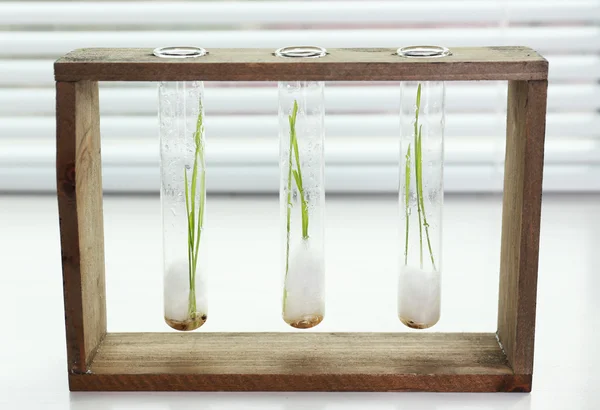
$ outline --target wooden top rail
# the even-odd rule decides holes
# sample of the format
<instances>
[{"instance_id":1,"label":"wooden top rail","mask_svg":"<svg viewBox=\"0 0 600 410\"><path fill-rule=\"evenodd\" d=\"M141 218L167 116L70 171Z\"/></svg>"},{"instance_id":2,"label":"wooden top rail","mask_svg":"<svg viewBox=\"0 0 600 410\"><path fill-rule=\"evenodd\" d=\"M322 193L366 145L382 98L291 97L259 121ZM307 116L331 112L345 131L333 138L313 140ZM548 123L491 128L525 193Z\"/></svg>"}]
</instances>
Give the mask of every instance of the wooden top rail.
<instances>
[{"instance_id":1,"label":"wooden top rail","mask_svg":"<svg viewBox=\"0 0 600 410\"><path fill-rule=\"evenodd\" d=\"M534 50L526 47L462 47L451 49L452 55L438 58L407 58L396 55L396 49L382 48L330 49L325 57L308 59L276 57L273 49L208 49L209 54L203 57L180 59L167 59L154 56L151 49L135 49L88 48L72 51L55 62L55 81L191 81L195 80L216 81L284 81L306 80L321 81L380 81L425 80L463 81L474 80L546 80L548 73L548 62Z\"/></svg>"}]
</instances>

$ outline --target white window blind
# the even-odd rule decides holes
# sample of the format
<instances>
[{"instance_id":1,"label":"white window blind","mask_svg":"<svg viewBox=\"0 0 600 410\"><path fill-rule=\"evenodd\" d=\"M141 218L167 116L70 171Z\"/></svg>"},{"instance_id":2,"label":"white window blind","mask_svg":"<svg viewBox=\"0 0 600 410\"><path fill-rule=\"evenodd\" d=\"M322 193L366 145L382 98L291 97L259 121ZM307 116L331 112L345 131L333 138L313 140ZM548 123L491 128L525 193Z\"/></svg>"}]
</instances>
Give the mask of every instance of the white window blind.
<instances>
[{"instance_id":1,"label":"white window blind","mask_svg":"<svg viewBox=\"0 0 600 410\"><path fill-rule=\"evenodd\" d=\"M153 47L173 45L196 45L209 48L265 47L274 49L285 45L312 44L327 47L397 47L415 44L436 44L449 46L526 45L544 54L551 64L547 125L545 191L600 191L600 0L588 1L276 1L0 1L0 191L53 191L55 187L55 138L53 62L60 55L79 47ZM398 126L399 85L387 83L328 83L326 87L326 183L328 192L396 192L398 179ZM275 83L206 83L208 189L214 192L275 192L278 187L277 92ZM506 93L506 82L447 83L445 190L457 192L499 192L502 187ZM158 192L158 140L156 83L101 83L101 125L105 192Z\"/></svg>"}]
</instances>

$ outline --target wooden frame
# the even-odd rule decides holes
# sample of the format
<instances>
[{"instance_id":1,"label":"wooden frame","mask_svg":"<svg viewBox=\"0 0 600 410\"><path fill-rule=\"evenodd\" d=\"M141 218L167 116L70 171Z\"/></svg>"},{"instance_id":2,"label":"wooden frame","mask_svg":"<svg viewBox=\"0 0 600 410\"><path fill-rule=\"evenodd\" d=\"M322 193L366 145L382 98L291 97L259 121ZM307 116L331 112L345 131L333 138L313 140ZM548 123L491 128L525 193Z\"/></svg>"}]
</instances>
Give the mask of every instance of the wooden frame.
<instances>
[{"instance_id":1,"label":"wooden frame","mask_svg":"<svg viewBox=\"0 0 600 410\"><path fill-rule=\"evenodd\" d=\"M149 49L81 49L68 54L55 63L57 102L57 180L63 271L69 381L71 390L330 391L433 391L456 392L531 391L534 337L548 62L533 50L521 47L491 47L487 48L454 48L450 57L426 59L408 59L397 56L392 49L331 49L325 58L302 60L275 57L272 50L250 49L238 50L216 49L199 59L162 59L154 57ZM374 81L393 80L508 80L508 109L500 271L498 327L497 333L406 333L402 334L366 333L185 333L107 333L106 320L98 87L98 81L211 80L244 81L306 80Z\"/></svg>"}]
</instances>

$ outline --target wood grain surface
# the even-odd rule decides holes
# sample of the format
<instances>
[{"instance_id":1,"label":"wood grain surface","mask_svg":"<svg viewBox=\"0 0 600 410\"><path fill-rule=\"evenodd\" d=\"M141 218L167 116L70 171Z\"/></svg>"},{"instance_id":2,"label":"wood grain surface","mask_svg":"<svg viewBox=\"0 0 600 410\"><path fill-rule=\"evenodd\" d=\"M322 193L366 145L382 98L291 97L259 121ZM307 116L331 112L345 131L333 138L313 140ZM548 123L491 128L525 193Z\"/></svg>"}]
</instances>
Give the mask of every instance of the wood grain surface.
<instances>
[{"instance_id":1,"label":"wood grain surface","mask_svg":"<svg viewBox=\"0 0 600 410\"><path fill-rule=\"evenodd\" d=\"M69 372L85 372L96 349L106 333L106 316L101 168L98 89L97 82L83 81L79 82L58 82L56 87L57 95L57 186L61 243L68 363Z\"/></svg>"},{"instance_id":2,"label":"wood grain surface","mask_svg":"<svg viewBox=\"0 0 600 410\"><path fill-rule=\"evenodd\" d=\"M108 334L98 351L91 369L95 374L193 373L238 373L261 374L265 373L328 374L337 372L382 374L391 373L512 374L494 334L423 333L205 333L124 333Z\"/></svg>"},{"instance_id":3,"label":"wood grain surface","mask_svg":"<svg viewBox=\"0 0 600 410\"><path fill-rule=\"evenodd\" d=\"M498 337L515 372L522 374L532 374L533 365L539 244L546 112L547 81L509 81L505 170L503 204L498 324Z\"/></svg>"},{"instance_id":4,"label":"wood grain surface","mask_svg":"<svg viewBox=\"0 0 600 410\"><path fill-rule=\"evenodd\" d=\"M326 391L527 391L531 378L514 375L493 333L472 334L466 333L179 333L109 333L101 344L90 368L90 375L71 375L70 380L72 390L191 390Z\"/></svg>"},{"instance_id":5,"label":"wood grain surface","mask_svg":"<svg viewBox=\"0 0 600 410\"><path fill-rule=\"evenodd\" d=\"M276 57L271 49L211 49L205 57L182 59L167 59L154 56L151 49L107 49L92 48L75 50L55 62L55 77L57 81L95 80L100 81L174 81L195 80L218 81L291 81L301 80L356 81L441 80L522 80L547 79L548 62L534 50L524 47L469 47L471 48L452 48L452 55L441 58L406 58L398 56L395 49L366 48L358 49L328 49L328 55L321 58L305 59Z\"/></svg>"},{"instance_id":6,"label":"wood grain surface","mask_svg":"<svg viewBox=\"0 0 600 410\"><path fill-rule=\"evenodd\" d=\"M353 374L336 373L332 374L210 374L145 374L141 375L73 374L69 375L70 391L258 391L267 392L271 391L304 392L348 392L529 392L531 388L531 375L461 374L457 375L447 374Z\"/></svg>"}]
</instances>

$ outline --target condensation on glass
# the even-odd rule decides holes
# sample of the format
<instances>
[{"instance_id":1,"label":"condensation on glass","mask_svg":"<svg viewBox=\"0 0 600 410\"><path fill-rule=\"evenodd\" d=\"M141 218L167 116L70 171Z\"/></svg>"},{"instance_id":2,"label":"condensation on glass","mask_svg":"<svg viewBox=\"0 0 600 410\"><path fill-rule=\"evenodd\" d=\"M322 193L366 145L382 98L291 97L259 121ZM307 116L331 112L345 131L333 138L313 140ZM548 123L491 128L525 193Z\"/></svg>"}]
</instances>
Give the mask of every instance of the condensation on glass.
<instances>
[{"instance_id":1,"label":"condensation on glass","mask_svg":"<svg viewBox=\"0 0 600 410\"><path fill-rule=\"evenodd\" d=\"M324 183L324 155L323 151L324 129L324 83L311 81L291 81L278 83L279 99L280 177L280 199L283 258L282 269L284 273L282 313L284 321L292 327L304 329L316 326L323 320L325 313L324 215L325 198ZM318 58L326 55L326 51L319 47L288 47L277 50L275 54L283 58Z\"/></svg>"},{"instance_id":2,"label":"condensation on glass","mask_svg":"<svg viewBox=\"0 0 600 410\"><path fill-rule=\"evenodd\" d=\"M441 309L442 234L444 136L444 120L445 86L443 82L422 81L420 82L401 82L400 121L401 125L400 176L399 198L400 204L401 255L398 286L398 318L409 327L419 329L429 328L439 321ZM449 50L442 47L430 46L413 46L398 50L398 55L409 58L434 58L449 55Z\"/></svg>"},{"instance_id":3,"label":"condensation on glass","mask_svg":"<svg viewBox=\"0 0 600 410\"><path fill-rule=\"evenodd\" d=\"M204 244L206 239L203 227L206 216L206 188L203 95L203 83L198 80L181 82L160 82L159 87L160 158L162 223L163 229L164 297L164 318L167 324L174 329L182 331L194 330L203 325L207 318L207 302L205 250ZM176 55L160 55L161 51L155 50L156 56L178 58L197 57L207 53L201 49L194 54L187 48L178 47L174 51L169 48L168 52Z\"/></svg>"}]
</instances>

